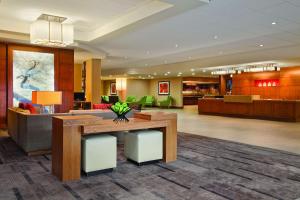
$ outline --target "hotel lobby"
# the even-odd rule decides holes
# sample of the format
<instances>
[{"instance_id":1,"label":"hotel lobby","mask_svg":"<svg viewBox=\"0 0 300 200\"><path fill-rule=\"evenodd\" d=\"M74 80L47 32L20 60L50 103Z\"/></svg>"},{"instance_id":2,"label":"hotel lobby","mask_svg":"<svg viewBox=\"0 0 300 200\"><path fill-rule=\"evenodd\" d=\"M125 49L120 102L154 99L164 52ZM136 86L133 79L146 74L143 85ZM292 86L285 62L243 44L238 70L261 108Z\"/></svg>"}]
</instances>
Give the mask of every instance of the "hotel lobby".
<instances>
[{"instance_id":1,"label":"hotel lobby","mask_svg":"<svg viewBox=\"0 0 300 200\"><path fill-rule=\"evenodd\" d=\"M0 0L0 200L54 199L87 200L162 200L300 200L300 6L300 0L79 0L49 1L27 0Z\"/></svg>"}]
</instances>

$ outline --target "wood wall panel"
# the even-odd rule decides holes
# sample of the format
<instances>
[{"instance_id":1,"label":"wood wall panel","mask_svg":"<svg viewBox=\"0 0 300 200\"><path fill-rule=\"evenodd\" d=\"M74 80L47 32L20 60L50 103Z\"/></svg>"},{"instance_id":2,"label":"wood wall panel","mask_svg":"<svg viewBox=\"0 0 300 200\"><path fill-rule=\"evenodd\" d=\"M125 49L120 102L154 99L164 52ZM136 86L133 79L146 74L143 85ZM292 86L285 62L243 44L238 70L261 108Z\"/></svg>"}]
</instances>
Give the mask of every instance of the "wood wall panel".
<instances>
[{"instance_id":1,"label":"wood wall panel","mask_svg":"<svg viewBox=\"0 0 300 200\"><path fill-rule=\"evenodd\" d=\"M231 79L230 75L222 75L220 76L219 77L219 91L220 95L225 95L227 93L226 88L226 84L227 80Z\"/></svg>"},{"instance_id":2,"label":"wood wall panel","mask_svg":"<svg viewBox=\"0 0 300 200\"><path fill-rule=\"evenodd\" d=\"M73 104L74 66L74 51L69 49L63 49L43 47L33 46L29 45L15 44L0 44L0 107L0 128L6 126L6 116L7 108L13 106L13 60L13 50L18 50L49 53L54 53L55 89L63 92L63 103L61 106L57 106L56 111L61 112L66 112L73 108Z\"/></svg>"},{"instance_id":3,"label":"wood wall panel","mask_svg":"<svg viewBox=\"0 0 300 200\"><path fill-rule=\"evenodd\" d=\"M262 99L289 99L293 100L296 99L300 99L300 67L290 67L288 68L283 68L278 72L270 72L248 73L238 74L233 76L233 83L232 94L241 95L260 95ZM255 80L263 80L265 79L279 79L281 85L277 87L255 87Z\"/></svg>"},{"instance_id":4,"label":"wood wall panel","mask_svg":"<svg viewBox=\"0 0 300 200\"><path fill-rule=\"evenodd\" d=\"M74 51L72 50L61 50L59 53L59 59L58 86L58 90L63 92L63 104L59 107L57 111L60 112L67 112L73 108L73 103L74 83Z\"/></svg>"},{"instance_id":5,"label":"wood wall panel","mask_svg":"<svg viewBox=\"0 0 300 200\"><path fill-rule=\"evenodd\" d=\"M7 72L6 67L6 45L4 44L0 44L0 128L5 128L6 126L7 101L7 81L6 76Z\"/></svg>"}]
</instances>

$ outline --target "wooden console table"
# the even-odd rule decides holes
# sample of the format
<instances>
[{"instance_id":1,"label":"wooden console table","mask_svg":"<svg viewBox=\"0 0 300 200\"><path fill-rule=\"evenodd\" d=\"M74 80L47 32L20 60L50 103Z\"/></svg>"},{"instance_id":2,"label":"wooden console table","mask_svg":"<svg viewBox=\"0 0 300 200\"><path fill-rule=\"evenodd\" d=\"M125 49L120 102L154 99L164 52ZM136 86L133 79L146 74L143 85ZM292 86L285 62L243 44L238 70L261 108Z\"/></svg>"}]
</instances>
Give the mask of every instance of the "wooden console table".
<instances>
[{"instance_id":1,"label":"wooden console table","mask_svg":"<svg viewBox=\"0 0 300 200\"><path fill-rule=\"evenodd\" d=\"M147 113L135 113L128 123L115 124L112 119L104 120L100 117L87 115L75 116L57 116L53 117L52 149L52 174L58 177L62 181L79 180L81 173L81 137L85 135L95 134L112 133L118 131L126 131L144 129L161 129L163 133L163 162L169 162L177 160L177 113L151 112Z\"/></svg>"}]
</instances>

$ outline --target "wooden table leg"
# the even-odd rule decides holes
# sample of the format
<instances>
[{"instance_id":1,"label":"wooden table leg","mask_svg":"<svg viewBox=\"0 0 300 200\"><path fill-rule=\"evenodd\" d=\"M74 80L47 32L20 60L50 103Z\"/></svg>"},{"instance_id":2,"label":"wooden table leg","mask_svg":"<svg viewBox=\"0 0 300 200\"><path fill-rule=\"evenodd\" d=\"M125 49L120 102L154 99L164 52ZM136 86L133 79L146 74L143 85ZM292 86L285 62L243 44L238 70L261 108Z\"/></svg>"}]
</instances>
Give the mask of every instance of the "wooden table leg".
<instances>
[{"instance_id":1,"label":"wooden table leg","mask_svg":"<svg viewBox=\"0 0 300 200\"><path fill-rule=\"evenodd\" d=\"M56 176L62 181L76 180L80 179L81 169L81 130L80 126L64 126L62 120L57 119L53 118L53 123L52 146L52 173Z\"/></svg>"},{"instance_id":2,"label":"wooden table leg","mask_svg":"<svg viewBox=\"0 0 300 200\"><path fill-rule=\"evenodd\" d=\"M176 160L177 158L177 119L171 119L169 120L168 121L168 126L162 129L164 133L164 137L163 142L164 146L163 150L163 158L164 162L171 162Z\"/></svg>"}]
</instances>

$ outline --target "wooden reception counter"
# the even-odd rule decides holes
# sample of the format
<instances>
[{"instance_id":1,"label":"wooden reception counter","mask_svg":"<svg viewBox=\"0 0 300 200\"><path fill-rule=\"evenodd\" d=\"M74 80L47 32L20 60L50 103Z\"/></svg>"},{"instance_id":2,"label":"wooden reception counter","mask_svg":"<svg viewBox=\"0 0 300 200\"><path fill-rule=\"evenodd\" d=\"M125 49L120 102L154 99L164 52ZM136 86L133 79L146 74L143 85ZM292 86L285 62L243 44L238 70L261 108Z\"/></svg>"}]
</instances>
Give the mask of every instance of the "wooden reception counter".
<instances>
[{"instance_id":1,"label":"wooden reception counter","mask_svg":"<svg viewBox=\"0 0 300 200\"><path fill-rule=\"evenodd\" d=\"M198 99L198 110L199 114L208 114L228 116L232 116L249 118L268 119L282 121L300 122L300 101L296 100L255 100L255 99L250 102L225 102L224 99Z\"/></svg>"}]
</instances>

